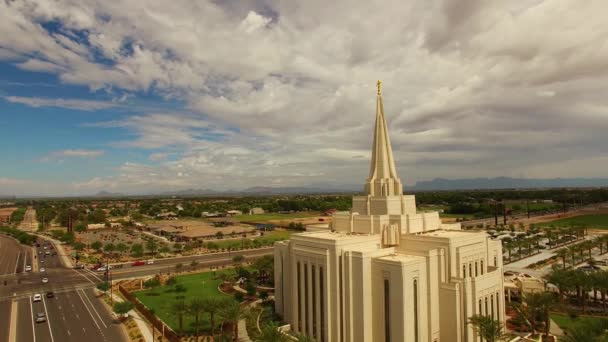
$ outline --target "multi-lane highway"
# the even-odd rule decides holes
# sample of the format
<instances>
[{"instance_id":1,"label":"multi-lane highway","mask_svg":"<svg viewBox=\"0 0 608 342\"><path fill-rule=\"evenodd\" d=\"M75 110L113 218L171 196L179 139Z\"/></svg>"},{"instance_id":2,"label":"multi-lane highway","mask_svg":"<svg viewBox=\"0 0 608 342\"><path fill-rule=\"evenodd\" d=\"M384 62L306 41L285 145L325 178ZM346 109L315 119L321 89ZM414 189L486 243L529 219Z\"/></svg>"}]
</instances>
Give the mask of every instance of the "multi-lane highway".
<instances>
[{"instance_id":1,"label":"multi-lane highway","mask_svg":"<svg viewBox=\"0 0 608 342\"><path fill-rule=\"evenodd\" d=\"M13 338L17 341L85 341L89 342L102 341L126 341L121 325L114 323L114 319L106 306L95 294L93 288L103 280L103 274L87 269L70 269L61 264L60 255L52 256L56 249L50 243L45 251L43 245L34 251L35 257L24 257L24 265L33 262L39 267L30 272L11 272L0 276L0 318L0 342L9 341L9 331L13 325ZM237 254L244 255L247 261L272 253L272 248L260 249L228 253L218 253L167 259L156 259L153 263L140 266L125 265L121 268L112 269L110 277L114 280L149 276L161 273L175 273L177 263L183 265L182 269L188 269L194 260L197 268L212 267L219 267L232 264L232 258ZM9 244L10 238L0 236L1 246L11 246L0 250L0 269L11 269L5 263L13 264L12 268L18 263L16 258L3 255L18 253L19 248L26 250L30 247L21 246L14 240ZM35 316L39 313L45 313L47 322L35 323ZM34 294L40 294L43 298L38 302L32 301ZM53 298L45 297L48 291L53 291ZM47 278L49 283L43 283L42 278ZM39 268L44 268L44 272L40 272ZM46 250L51 252L48 256Z\"/></svg>"},{"instance_id":2,"label":"multi-lane highway","mask_svg":"<svg viewBox=\"0 0 608 342\"><path fill-rule=\"evenodd\" d=\"M24 259L26 264L34 262L33 271L25 272L17 268L17 272L0 275L0 342L11 341L41 341L45 342L74 341L89 341L102 342L127 340L120 324L116 324L109 310L101 300L97 298L92 288L100 281L91 275L85 275L83 271L63 268L58 256L52 256L50 244L45 250L42 246L36 249L34 258ZM7 256L20 249L26 250L30 247L21 246L17 243L11 245L7 242L10 238L0 236L1 245L9 248L0 248L0 269L8 269L6 263L14 263L16 259ZM36 322L37 314L44 314L45 322ZM37 293L42 297L39 302L32 299ZM45 277L49 282L42 283ZM88 285L82 286L83 281ZM52 292L52 297L47 293Z\"/></svg>"}]
</instances>

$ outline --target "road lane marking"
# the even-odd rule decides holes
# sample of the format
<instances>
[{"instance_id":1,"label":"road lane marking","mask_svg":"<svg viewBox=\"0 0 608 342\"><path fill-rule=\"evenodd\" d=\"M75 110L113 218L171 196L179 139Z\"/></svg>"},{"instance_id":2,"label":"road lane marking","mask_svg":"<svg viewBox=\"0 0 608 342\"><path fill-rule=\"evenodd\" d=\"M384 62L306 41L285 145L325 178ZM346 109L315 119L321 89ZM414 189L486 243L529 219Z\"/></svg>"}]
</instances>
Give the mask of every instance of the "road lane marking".
<instances>
[{"instance_id":1,"label":"road lane marking","mask_svg":"<svg viewBox=\"0 0 608 342\"><path fill-rule=\"evenodd\" d=\"M99 319L104 326L106 329L107 327L107 326L104 322L97 310L95 308L93 304L90 299L84 291L85 290L80 290L91 306L91 307L95 312L99 318Z\"/></svg>"},{"instance_id":2,"label":"road lane marking","mask_svg":"<svg viewBox=\"0 0 608 342\"><path fill-rule=\"evenodd\" d=\"M52 333L52 329L50 323L50 318L48 314L46 303L46 302L43 296L42 300L46 316L46 320L49 328L50 338L51 336L51 342L54 342L53 334Z\"/></svg>"},{"instance_id":3,"label":"road lane marking","mask_svg":"<svg viewBox=\"0 0 608 342\"><path fill-rule=\"evenodd\" d=\"M94 285L96 285L96 283L91 280L86 276L82 273L76 270L74 270L75 272L83 277L88 281Z\"/></svg>"},{"instance_id":4,"label":"road lane marking","mask_svg":"<svg viewBox=\"0 0 608 342\"><path fill-rule=\"evenodd\" d=\"M80 294L79 291L76 291L78 295L83 303L85 307L89 313L95 324L100 331L101 331L101 329L99 325L88 307L84 301L84 300ZM83 330L84 332L84 328L83 326Z\"/></svg>"},{"instance_id":5,"label":"road lane marking","mask_svg":"<svg viewBox=\"0 0 608 342\"><path fill-rule=\"evenodd\" d=\"M21 251L19 251L17 257L16 263L15 265L15 269L14 273L17 273L17 269L19 264L19 260L21 253ZM25 269L24 270L25 272Z\"/></svg>"},{"instance_id":6,"label":"road lane marking","mask_svg":"<svg viewBox=\"0 0 608 342\"><path fill-rule=\"evenodd\" d=\"M33 312L32 302L32 298L30 295L29 300L31 314L30 316L32 319L32 324L33 340L34 342L36 341L35 326L35 322Z\"/></svg>"}]
</instances>

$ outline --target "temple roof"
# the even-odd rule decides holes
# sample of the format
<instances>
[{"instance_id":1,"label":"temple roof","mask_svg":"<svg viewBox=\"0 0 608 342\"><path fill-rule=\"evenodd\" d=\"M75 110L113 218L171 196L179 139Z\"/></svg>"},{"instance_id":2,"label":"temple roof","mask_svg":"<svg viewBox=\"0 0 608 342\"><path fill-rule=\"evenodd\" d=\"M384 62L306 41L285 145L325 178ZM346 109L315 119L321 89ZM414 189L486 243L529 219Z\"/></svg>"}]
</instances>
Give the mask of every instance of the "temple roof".
<instances>
[{"instance_id":1,"label":"temple roof","mask_svg":"<svg viewBox=\"0 0 608 342\"><path fill-rule=\"evenodd\" d=\"M377 96L376 117L372 150L372 155L369 175L366 186L367 194L374 195L402 195L402 186L396 170L394 159L384 112L381 91L381 83L379 80L377 84L378 89Z\"/></svg>"}]
</instances>

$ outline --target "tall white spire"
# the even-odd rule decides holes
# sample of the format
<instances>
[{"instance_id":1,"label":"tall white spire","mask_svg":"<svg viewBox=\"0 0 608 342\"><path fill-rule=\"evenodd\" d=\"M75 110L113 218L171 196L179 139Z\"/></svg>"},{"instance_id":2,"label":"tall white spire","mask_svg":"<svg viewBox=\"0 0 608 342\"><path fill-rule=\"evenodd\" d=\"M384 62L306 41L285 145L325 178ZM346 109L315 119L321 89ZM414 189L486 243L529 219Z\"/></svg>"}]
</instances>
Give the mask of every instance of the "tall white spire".
<instances>
[{"instance_id":1,"label":"tall white spire","mask_svg":"<svg viewBox=\"0 0 608 342\"><path fill-rule=\"evenodd\" d=\"M381 92L381 81L377 81L377 95L376 118L370 171L365 188L368 195L375 196L396 196L404 194L401 182L397 174L391 145L384 113Z\"/></svg>"}]
</instances>

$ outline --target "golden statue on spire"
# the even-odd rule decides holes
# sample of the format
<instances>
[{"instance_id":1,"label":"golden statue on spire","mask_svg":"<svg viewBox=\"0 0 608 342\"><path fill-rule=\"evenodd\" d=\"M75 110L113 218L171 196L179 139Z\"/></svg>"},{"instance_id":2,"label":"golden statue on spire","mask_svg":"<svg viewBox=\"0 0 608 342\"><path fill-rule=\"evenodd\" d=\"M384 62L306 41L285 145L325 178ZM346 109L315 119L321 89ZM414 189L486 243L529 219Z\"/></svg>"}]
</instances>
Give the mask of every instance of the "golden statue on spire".
<instances>
[{"instance_id":1,"label":"golden statue on spire","mask_svg":"<svg viewBox=\"0 0 608 342\"><path fill-rule=\"evenodd\" d=\"M379 79L377 82L377 94L380 95L381 95L381 83L382 83Z\"/></svg>"}]
</instances>

